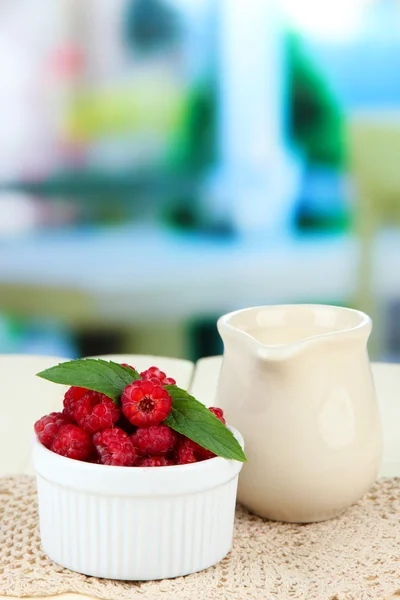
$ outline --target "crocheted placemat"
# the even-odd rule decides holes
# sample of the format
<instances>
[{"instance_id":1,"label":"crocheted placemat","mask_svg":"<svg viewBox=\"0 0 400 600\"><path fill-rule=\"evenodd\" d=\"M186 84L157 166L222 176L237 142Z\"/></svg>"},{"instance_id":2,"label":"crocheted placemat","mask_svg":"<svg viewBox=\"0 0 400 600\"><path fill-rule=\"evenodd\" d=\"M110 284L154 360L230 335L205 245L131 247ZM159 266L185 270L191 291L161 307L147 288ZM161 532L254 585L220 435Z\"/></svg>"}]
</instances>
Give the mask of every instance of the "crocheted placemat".
<instances>
[{"instance_id":1,"label":"crocheted placemat","mask_svg":"<svg viewBox=\"0 0 400 600\"><path fill-rule=\"evenodd\" d=\"M82 575L60 567L46 557L40 547L35 480L27 475L0 479L0 594L11 596L47 596L70 592L76 592L107 600L295 600L348 600L383 599L400 590L400 479L389 479L378 482L362 501L332 521L307 525L294 525L269 522L251 514L242 507L237 509L233 551L217 565L203 572L170 580L150 582L122 582L99 579Z\"/></svg>"}]
</instances>

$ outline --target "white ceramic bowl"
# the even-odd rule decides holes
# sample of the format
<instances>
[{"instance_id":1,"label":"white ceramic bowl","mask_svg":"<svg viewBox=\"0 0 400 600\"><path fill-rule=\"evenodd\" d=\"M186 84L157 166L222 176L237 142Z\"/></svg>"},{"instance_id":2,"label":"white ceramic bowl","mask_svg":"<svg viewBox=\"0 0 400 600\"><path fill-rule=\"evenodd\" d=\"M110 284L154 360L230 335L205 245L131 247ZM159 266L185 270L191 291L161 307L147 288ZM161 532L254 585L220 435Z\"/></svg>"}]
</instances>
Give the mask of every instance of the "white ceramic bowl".
<instances>
[{"instance_id":1,"label":"white ceramic bowl","mask_svg":"<svg viewBox=\"0 0 400 600\"><path fill-rule=\"evenodd\" d=\"M149 580L175 577L203 570L220 561L231 550L238 476L243 463L218 457L194 464L163 467L112 467L76 461L54 454L35 439L33 453L33 460L37 478L41 540L44 551L55 562L74 571L103 578L127 580ZM236 430L232 430L242 445L244 440Z\"/></svg>"}]
</instances>

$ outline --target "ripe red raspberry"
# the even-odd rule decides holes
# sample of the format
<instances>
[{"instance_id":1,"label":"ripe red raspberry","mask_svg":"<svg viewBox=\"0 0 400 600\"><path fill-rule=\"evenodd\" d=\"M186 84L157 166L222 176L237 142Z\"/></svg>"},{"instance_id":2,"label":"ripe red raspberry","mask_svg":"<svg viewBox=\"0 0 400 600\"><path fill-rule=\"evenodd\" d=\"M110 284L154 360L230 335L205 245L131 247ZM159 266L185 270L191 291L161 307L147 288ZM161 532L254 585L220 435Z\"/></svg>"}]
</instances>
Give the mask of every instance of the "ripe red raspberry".
<instances>
[{"instance_id":1,"label":"ripe red raspberry","mask_svg":"<svg viewBox=\"0 0 400 600\"><path fill-rule=\"evenodd\" d=\"M148 369L140 373L143 380L147 380L157 384L166 385L170 384L175 386L176 382L172 377L167 377L165 373L161 371L158 367L153 366Z\"/></svg>"},{"instance_id":2,"label":"ripe red raspberry","mask_svg":"<svg viewBox=\"0 0 400 600\"><path fill-rule=\"evenodd\" d=\"M204 448L197 444L196 443L197 448L195 450L195 454L199 461L206 460L216 457L216 454L215 454L209 450Z\"/></svg>"},{"instance_id":3,"label":"ripe red raspberry","mask_svg":"<svg viewBox=\"0 0 400 600\"><path fill-rule=\"evenodd\" d=\"M185 464L194 462L206 460L215 457L216 455L210 451L204 448L192 440L184 436L180 436L176 454L178 464Z\"/></svg>"},{"instance_id":4,"label":"ripe red raspberry","mask_svg":"<svg viewBox=\"0 0 400 600\"><path fill-rule=\"evenodd\" d=\"M136 452L132 442L127 434L121 429L117 427L106 429L93 435L93 442L97 451L101 464L117 466L133 466L136 458Z\"/></svg>"},{"instance_id":5,"label":"ripe red raspberry","mask_svg":"<svg viewBox=\"0 0 400 600\"><path fill-rule=\"evenodd\" d=\"M156 425L146 428L138 428L136 432L131 437L132 442L142 455L158 456L165 455L173 449L177 440L177 436L175 432L166 425L162 424L160 425Z\"/></svg>"},{"instance_id":6,"label":"ripe red raspberry","mask_svg":"<svg viewBox=\"0 0 400 600\"><path fill-rule=\"evenodd\" d=\"M69 458L83 461L91 455L93 451L93 446L89 434L80 428L72 424L68 424L61 428L58 434L53 441L50 448L53 452Z\"/></svg>"},{"instance_id":7,"label":"ripe red raspberry","mask_svg":"<svg viewBox=\"0 0 400 600\"><path fill-rule=\"evenodd\" d=\"M164 456L153 456L151 457L145 458L140 460L137 464L137 466L148 467L172 466L175 464L173 461L168 459Z\"/></svg>"},{"instance_id":8,"label":"ripe red raspberry","mask_svg":"<svg viewBox=\"0 0 400 600\"><path fill-rule=\"evenodd\" d=\"M35 423L34 428L36 434L39 440L45 447L50 448L51 444L56 436L59 432L61 428L71 422L63 413L59 412L53 412L48 415L44 416Z\"/></svg>"},{"instance_id":9,"label":"ripe red raspberry","mask_svg":"<svg viewBox=\"0 0 400 600\"><path fill-rule=\"evenodd\" d=\"M222 409L217 407L210 407L209 410L210 411L224 424L226 424L226 421L224 417L224 414Z\"/></svg>"},{"instance_id":10,"label":"ripe red raspberry","mask_svg":"<svg viewBox=\"0 0 400 600\"><path fill-rule=\"evenodd\" d=\"M93 434L104 429L111 427L117 422L120 416L120 410L110 398L103 394L96 392L89 392L81 397L75 404L74 417L78 425L90 434Z\"/></svg>"},{"instance_id":11,"label":"ripe red raspberry","mask_svg":"<svg viewBox=\"0 0 400 600\"><path fill-rule=\"evenodd\" d=\"M192 441L187 438L182 438L179 443L176 453L176 461L178 465L193 463L198 462L194 452L194 447Z\"/></svg>"},{"instance_id":12,"label":"ripe red raspberry","mask_svg":"<svg viewBox=\"0 0 400 600\"><path fill-rule=\"evenodd\" d=\"M81 397L89 391L85 388L80 387L72 386L67 391L64 396L64 400L63 402L64 408L63 413L71 419L74 419L74 411L76 403Z\"/></svg>"},{"instance_id":13,"label":"ripe red raspberry","mask_svg":"<svg viewBox=\"0 0 400 600\"><path fill-rule=\"evenodd\" d=\"M157 425L169 415L172 405L172 399L168 392L159 384L156 384L150 381L142 381L138 380L129 385L125 388L121 398L122 406L122 410L124 414L132 424L144 427L149 427L153 425Z\"/></svg>"}]
</instances>

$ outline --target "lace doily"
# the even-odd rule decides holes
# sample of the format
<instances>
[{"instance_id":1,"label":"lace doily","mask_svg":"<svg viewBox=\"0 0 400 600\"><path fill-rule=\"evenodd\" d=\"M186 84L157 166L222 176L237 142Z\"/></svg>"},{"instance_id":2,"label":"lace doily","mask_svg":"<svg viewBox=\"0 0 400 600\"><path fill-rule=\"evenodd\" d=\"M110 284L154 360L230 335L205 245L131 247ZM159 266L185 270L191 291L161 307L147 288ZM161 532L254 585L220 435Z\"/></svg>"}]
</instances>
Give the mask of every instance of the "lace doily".
<instances>
[{"instance_id":1,"label":"lace doily","mask_svg":"<svg viewBox=\"0 0 400 600\"><path fill-rule=\"evenodd\" d=\"M32 477L21 476L0 479L0 594L10 596L47 596L70 592L75 592L106 600L295 600L350 600L383 599L400 590L400 478L379 481L364 498L340 517L331 521L307 525L294 525L269 522L251 514L240 506L237 510L233 550L223 561L206 571L185 577L155 582L119 582L89 577L66 570L50 561L41 551L39 534L35 483Z\"/></svg>"}]
</instances>

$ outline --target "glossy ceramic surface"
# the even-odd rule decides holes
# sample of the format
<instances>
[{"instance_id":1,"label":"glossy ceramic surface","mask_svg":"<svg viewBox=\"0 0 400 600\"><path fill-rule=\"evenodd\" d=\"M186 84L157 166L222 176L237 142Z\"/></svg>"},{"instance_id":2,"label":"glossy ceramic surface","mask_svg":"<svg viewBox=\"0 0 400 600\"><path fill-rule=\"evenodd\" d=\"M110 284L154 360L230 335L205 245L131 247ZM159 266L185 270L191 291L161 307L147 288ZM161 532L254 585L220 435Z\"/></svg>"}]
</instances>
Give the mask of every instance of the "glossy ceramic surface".
<instances>
[{"instance_id":1,"label":"glossy ceramic surface","mask_svg":"<svg viewBox=\"0 0 400 600\"><path fill-rule=\"evenodd\" d=\"M367 350L367 343L372 327L371 319L362 312L344 308L318 305L289 305L250 308L225 315L218 320L218 328L224 343L224 354L215 403L225 410L230 423L240 428L245 440L248 460L239 479L238 499L257 514L276 520L292 522L309 522L327 519L336 516L362 496L375 480L379 469L382 452L381 424Z\"/></svg>"}]
</instances>

